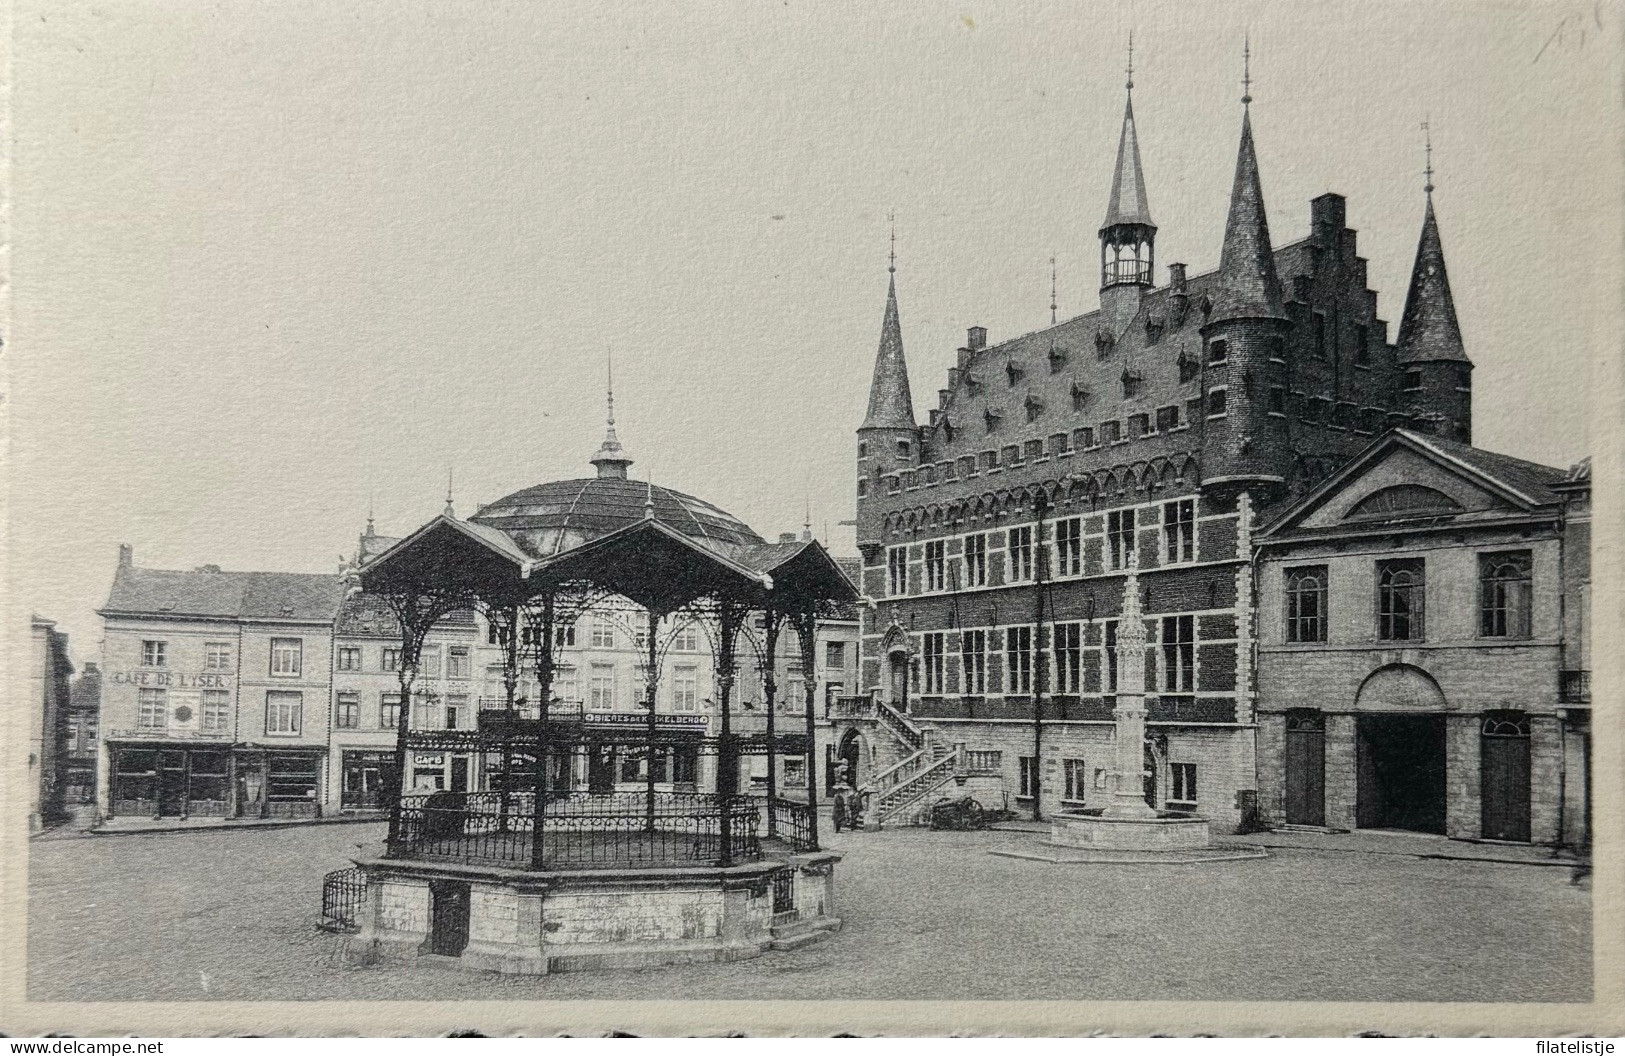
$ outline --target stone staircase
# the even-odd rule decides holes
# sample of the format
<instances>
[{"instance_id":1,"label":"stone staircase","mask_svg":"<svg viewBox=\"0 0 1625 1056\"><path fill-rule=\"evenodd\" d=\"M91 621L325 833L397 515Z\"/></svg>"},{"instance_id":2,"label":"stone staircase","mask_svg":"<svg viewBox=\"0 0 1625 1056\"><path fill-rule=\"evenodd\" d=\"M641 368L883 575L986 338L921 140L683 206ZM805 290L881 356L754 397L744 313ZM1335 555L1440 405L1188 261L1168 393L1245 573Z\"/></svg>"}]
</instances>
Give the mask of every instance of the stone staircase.
<instances>
[{"instance_id":1,"label":"stone staircase","mask_svg":"<svg viewBox=\"0 0 1625 1056\"><path fill-rule=\"evenodd\" d=\"M932 795L964 771L960 746L941 743L936 729L921 726L883 700L871 698L869 711L877 726L892 736L905 754L897 763L873 775L861 788L869 797L867 823L875 827L891 824L919 824L932 801Z\"/></svg>"}]
</instances>

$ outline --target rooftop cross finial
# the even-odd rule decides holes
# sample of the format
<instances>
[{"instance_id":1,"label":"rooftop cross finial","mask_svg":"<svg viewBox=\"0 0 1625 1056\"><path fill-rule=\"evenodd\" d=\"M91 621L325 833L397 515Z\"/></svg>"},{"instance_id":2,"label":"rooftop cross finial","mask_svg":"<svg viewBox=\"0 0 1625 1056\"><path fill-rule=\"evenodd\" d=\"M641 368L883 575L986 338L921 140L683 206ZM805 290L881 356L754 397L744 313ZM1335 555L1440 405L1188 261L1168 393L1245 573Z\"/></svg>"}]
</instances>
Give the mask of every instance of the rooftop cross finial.
<instances>
[{"instance_id":1,"label":"rooftop cross finial","mask_svg":"<svg viewBox=\"0 0 1625 1056\"><path fill-rule=\"evenodd\" d=\"M445 516L455 516L453 501L453 467L448 464L448 482L444 512Z\"/></svg>"},{"instance_id":2,"label":"rooftop cross finial","mask_svg":"<svg viewBox=\"0 0 1625 1056\"><path fill-rule=\"evenodd\" d=\"M1432 151L1431 142L1430 119L1426 116L1421 125L1425 139L1425 191L1430 197L1434 189L1433 178L1433 168L1431 158Z\"/></svg>"},{"instance_id":3,"label":"rooftop cross finial","mask_svg":"<svg viewBox=\"0 0 1625 1056\"><path fill-rule=\"evenodd\" d=\"M375 492L369 493L369 504L365 534L368 538L375 535L374 520Z\"/></svg>"},{"instance_id":4,"label":"rooftop cross finial","mask_svg":"<svg viewBox=\"0 0 1625 1056\"><path fill-rule=\"evenodd\" d=\"M607 425L613 429L614 423L613 396L613 352L609 350L606 354L607 360Z\"/></svg>"},{"instance_id":5,"label":"rooftop cross finial","mask_svg":"<svg viewBox=\"0 0 1625 1056\"><path fill-rule=\"evenodd\" d=\"M895 227L895 212L893 211L888 213L888 221L890 225L890 244L888 272L894 274L896 270L895 263L896 258L895 247L896 238Z\"/></svg>"},{"instance_id":6,"label":"rooftop cross finial","mask_svg":"<svg viewBox=\"0 0 1625 1056\"><path fill-rule=\"evenodd\" d=\"M1131 28L1128 38L1128 58L1126 70L1127 76L1126 89L1131 93L1134 86L1133 79L1133 32Z\"/></svg>"},{"instance_id":7,"label":"rooftop cross finial","mask_svg":"<svg viewBox=\"0 0 1625 1056\"><path fill-rule=\"evenodd\" d=\"M1250 32L1244 38L1244 75L1243 79L1244 93L1242 100L1245 106L1249 106L1252 100L1250 89L1251 80L1250 73Z\"/></svg>"},{"instance_id":8,"label":"rooftop cross finial","mask_svg":"<svg viewBox=\"0 0 1625 1056\"><path fill-rule=\"evenodd\" d=\"M646 479L646 500L644 506L644 515L645 519L651 520L655 519L655 510L652 487L652 470L648 472Z\"/></svg>"},{"instance_id":9,"label":"rooftop cross finial","mask_svg":"<svg viewBox=\"0 0 1625 1056\"><path fill-rule=\"evenodd\" d=\"M605 440L591 461L598 469L599 477L626 479L626 468L634 461L627 457L615 431L613 391L613 360L612 351L607 351L607 407Z\"/></svg>"},{"instance_id":10,"label":"rooftop cross finial","mask_svg":"<svg viewBox=\"0 0 1625 1056\"><path fill-rule=\"evenodd\" d=\"M1056 258L1053 254L1050 259L1051 269L1051 301L1050 305L1051 313L1051 321L1053 326L1057 321L1057 279Z\"/></svg>"}]
</instances>

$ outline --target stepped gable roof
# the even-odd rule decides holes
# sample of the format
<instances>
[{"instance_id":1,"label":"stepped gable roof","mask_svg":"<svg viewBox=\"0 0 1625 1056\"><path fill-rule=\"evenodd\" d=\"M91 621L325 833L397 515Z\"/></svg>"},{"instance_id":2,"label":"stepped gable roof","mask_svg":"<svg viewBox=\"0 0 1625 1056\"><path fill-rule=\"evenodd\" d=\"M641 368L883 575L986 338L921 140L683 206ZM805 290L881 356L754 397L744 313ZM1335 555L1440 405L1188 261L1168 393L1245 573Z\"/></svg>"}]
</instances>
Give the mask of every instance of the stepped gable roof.
<instances>
[{"instance_id":1,"label":"stepped gable roof","mask_svg":"<svg viewBox=\"0 0 1625 1056\"><path fill-rule=\"evenodd\" d=\"M337 612L345 590L340 576L329 574L231 572L205 569L187 572L122 566L117 569L113 586L102 613L180 615L229 619L331 621Z\"/></svg>"},{"instance_id":2,"label":"stepped gable roof","mask_svg":"<svg viewBox=\"0 0 1625 1056\"><path fill-rule=\"evenodd\" d=\"M698 541L725 545L762 544L763 540L740 520L702 499L661 486L617 477L598 477L553 482L529 487L483 507L463 524L476 529L494 530L529 557L544 559L645 519L649 503L656 520Z\"/></svg>"},{"instance_id":3,"label":"stepped gable roof","mask_svg":"<svg viewBox=\"0 0 1625 1056\"><path fill-rule=\"evenodd\" d=\"M1471 362L1465 351L1454 306L1431 195L1427 199L1424 221L1396 342L1401 362L1455 361Z\"/></svg>"}]
</instances>

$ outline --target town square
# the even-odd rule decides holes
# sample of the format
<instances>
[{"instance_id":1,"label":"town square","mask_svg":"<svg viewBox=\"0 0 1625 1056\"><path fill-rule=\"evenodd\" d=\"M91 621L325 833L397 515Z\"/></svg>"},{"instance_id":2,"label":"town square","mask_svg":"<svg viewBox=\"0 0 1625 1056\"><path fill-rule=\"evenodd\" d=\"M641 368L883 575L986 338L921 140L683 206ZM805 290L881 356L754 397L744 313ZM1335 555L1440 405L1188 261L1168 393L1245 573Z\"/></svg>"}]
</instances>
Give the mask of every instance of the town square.
<instances>
[{"instance_id":1,"label":"town square","mask_svg":"<svg viewBox=\"0 0 1625 1056\"><path fill-rule=\"evenodd\" d=\"M1220 7L1202 20L1100 6L1101 25L1036 7L983 17L913 9L828 25L792 9L680 18L677 11L390 13L386 3L292 21L229 2L218 24L131 11L71 21L90 67L40 63L85 123L22 122L63 205L19 218L23 254L52 222L83 243L90 294L22 282L15 419L39 424L18 448L14 620L31 675L13 723L26 756L25 996L29 1002L864 1001L1334 1002L1592 1005L1605 923L1612 725L1592 721L1607 676L1610 582L1592 551L1617 466L1588 426L1606 399L1612 215L1577 216L1549 186L1610 186L1603 97L1612 69L1563 24L1415 8L1321 20L1303 9ZM48 14L26 32L60 43Z\"/></svg>"}]
</instances>

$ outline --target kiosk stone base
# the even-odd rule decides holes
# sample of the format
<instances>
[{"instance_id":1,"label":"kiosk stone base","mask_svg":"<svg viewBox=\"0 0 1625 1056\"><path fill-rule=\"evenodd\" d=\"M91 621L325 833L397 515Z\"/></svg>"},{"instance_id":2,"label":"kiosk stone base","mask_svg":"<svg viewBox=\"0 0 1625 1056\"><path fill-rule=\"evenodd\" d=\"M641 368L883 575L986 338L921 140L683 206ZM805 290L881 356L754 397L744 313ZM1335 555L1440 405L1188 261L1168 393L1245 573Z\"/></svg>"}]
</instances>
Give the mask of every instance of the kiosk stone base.
<instances>
[{"instance_id":1,"label":"kiosk stone base","mask_svg":"<svg viewBox=\"0 0 1625 1056\"><path fill-rule=\"evenodd\" d=\"M356 862L367 879L359 932L348 940L346 957L360 964L430 957L452 959L469 968L511 974L542 975L554 972L745 959L770 949L788 949L825 938L841 927L834 913L834 867L839 855L811 851L726 867L697 866L536 872L449 863L383 859Z\"/></svg>"},{"instance_id":2,"label":"kiosk stone base","mask_svg":"<svg viewBox=\"0 0 1625 1056\"><path fill-rule=\"evenodd\" d=\"M1057 845L1119 851L1163 851L1204 849L1210 845L1209 821L1203 818L1184 815L1163 815L1141 818L1125 818L1062 812L1051 816L1051 842Z\"/></svg>"}]
</instances>

